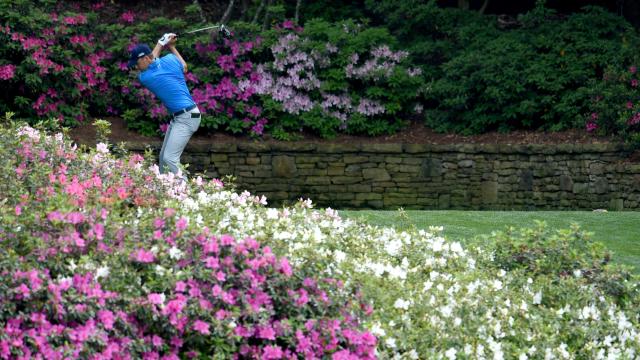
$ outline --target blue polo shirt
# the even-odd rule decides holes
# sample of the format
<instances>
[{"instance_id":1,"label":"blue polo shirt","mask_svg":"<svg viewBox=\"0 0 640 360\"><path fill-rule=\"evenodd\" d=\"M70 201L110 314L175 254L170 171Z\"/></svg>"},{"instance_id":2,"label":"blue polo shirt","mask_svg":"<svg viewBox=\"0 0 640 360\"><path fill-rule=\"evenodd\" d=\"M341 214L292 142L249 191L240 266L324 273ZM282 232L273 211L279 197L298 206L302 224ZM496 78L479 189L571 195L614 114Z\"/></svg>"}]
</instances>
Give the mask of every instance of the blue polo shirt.
<instances>
[{"instance_id":1,"label":"blue polo shirt","mask_svg":"<svg viewBox=\"0 0 640 360\"><path fill-rule=\"evenodd\" d=\"M139 79L142 85L149 89L154 95L160 99L170 113L174 113L195 104L186 84L182 64L174 54L169 54L153 61L146 70L139 74Z\"/></svg>"}]
</instances>

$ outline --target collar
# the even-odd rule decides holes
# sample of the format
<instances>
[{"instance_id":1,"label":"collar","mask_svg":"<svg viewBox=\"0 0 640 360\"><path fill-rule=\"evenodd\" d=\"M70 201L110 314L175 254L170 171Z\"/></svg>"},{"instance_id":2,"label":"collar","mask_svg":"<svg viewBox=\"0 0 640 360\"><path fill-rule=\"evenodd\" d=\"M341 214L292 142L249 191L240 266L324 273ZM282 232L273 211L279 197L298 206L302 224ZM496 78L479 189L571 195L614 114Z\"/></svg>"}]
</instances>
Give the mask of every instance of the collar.
<instances>
[{"instance_id":1,"label":"collar","mask_svg":"<svg viewBox=\"0 0 640 360\"><path fill-rule=\"evenodd\" d=\"M149 65L147 69L147 70L152 69L152 70L157 68L158 67L160 62L159 63L159 58L155 58Z\"/></svg>"}]
</instances>

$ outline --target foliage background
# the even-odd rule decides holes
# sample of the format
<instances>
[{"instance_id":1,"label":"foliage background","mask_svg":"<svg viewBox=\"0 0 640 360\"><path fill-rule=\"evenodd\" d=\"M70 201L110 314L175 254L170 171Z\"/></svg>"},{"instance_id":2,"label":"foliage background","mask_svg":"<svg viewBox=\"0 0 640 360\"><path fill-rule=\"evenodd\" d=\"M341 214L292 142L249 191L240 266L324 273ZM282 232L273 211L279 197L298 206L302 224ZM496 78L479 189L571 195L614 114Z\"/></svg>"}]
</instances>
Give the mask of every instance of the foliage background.
<instances>
[{"instance_id":1,"label":"foliage background","mask_svg":"<svg viewBox=\"0 0 640 360\"><path fill-rule=\"evenodd\" d=\"M4 85L0 98L0 111L14 110L22 117L59 116L67 126L76 124L91 116L115 115L124 117L130 127L148 135L157 133L169 119L163 107L122 67L129 47L136 42L154 43L160 34L169 31L181 33L221 19L230 25L244 50L237 52L237 42L222 40L207 32L180 38L180 49L191 64L191 73L186 80L208 115L203 120L203 131L220 130L259 137L266 133L280 139L294 139L301 130L329 138L341 132L374 135L397 132L414 119L434 129L469 134L520 129L555 131L574 128L605 134L617 134L630 141L637 141L636 110L626 108L629 101L635 104L637 82L629 83L630 90L614 95L604 76L607 71L621 74L636 65L640 38L636 29L612 7L563 7L560 13L541 0L514 10L499 2L488 2L491 12L479 13L480 2L470 1L468 11L442 0L399 0L341 2L331 1L237 1L229 11L224 2L173 2L151 9L141 3L66 3L22 0L0 2L1 14L0 79ZM384 45L409 55L393 67L392 76L367 82L347 76L348 56L360 54L359 66L376 57L371 52ZM295 83L297 78L317 79L322 84L312 88L289 86L290 94L277 101L278 87L262 91L247 91L241 84L259 88L261 66L284 82ZM272 71L279 55L294 59L302 51L314 60L307 69L293 60L285 72ZM278 55L273 51L278 42L294 32L303 39ZM371 102L382 111L357 111L359 104ZM347 97L343 105L325 105L330 96ZM312 104L293 112L287 101ZM328 44L338 49L335 53L317 52ZM356 36L347 36L346 28L357 29ZM331 60L321 67L319 59ZM499 13L502 5L508 14ZM379 64L390 65L384 58ZM400 75L405 71L415 76Z\"/></svg>"}]
</instances>

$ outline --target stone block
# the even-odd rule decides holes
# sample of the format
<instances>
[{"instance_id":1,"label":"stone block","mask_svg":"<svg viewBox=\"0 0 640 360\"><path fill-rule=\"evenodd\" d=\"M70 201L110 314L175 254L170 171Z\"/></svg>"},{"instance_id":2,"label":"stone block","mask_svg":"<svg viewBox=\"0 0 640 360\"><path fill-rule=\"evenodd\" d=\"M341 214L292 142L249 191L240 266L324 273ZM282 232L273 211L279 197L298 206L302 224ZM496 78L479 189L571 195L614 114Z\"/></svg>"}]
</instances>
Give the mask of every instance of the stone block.
<instances>
[{"instance_id":1,"label":"stone block","mask_svg":"<svg viewBox=\"0 0 640 360\"><path fill-rule=\"evenodd\" d=\"M256 157L247 157L246 160L246 164L251 165L256 165L260 164L260 158Z\"/></svg>"},{"instance_id":2,"label":"stone block","mask_svg":"<svg viewBox=\"0 0 640 360\"><path fill-rule=\"evenodd\" d=\"M437 177L443 174L443 165L441 160L436 158L427 158L423 160L421 167L420 175L425 178L430 177Z\"/></svg>"},{"instance_id":3,"label":"stone block","mask_svg":"<svg viewBox=\"0 0 640 360\"><path fill-rule=\"evenodd\" d=\"M560 190L565 191L572 191L573 187L573 181L571 177L571 176L564 174L566 175L561 175L559 179L560 186Z\"/></svg>"},{"instance_id":4,"label":"stone block","mask_svg":"<svg viewBox=\"0 0 640 360\"><path fill-rule=\"evenodd\" d=\"M483 204L492 204L497 202L498 188L498 183L494 181L484 181L481 185L481 196Z\"/></svg>"},{"instance_id":5,"label":"stone block","mask_svg":"<svg viewBox=\"0 0 640 360\"><path fill-rule=\"evenodd\" d=\"M383 195L378 193L356 193L355 195L355 199L358 200L379 200L383 199Z\"/></svg>"},{"instance_id":6,"label":"stone block","mask_svg":"<svg viewBox=\"0 0 640 360\"><path fill-rule=\"evenodd\" d=\"M278 177L291 178L296 176L297 170L294 158L290 156L282 155L274 156L271 163L273 176Z\"/></svg>"},{"instance_id":7,"label":"stone block","mask_svg":"<svg viewBox=\"0 0 640 360\"><path fill-rule=\"evenodd\" d=\"M387 181L391 179L391 177L387 171L386 169L378 168L372 168L368 169L364 169L363 172L363 176L365 180L382 181Z\"/></svg>"},{"instance_id":8,"label":"stone block","mask_svg":"<svg viewBox=\"0 0 640 360\"><path fill-rule=\"evenodd\" d=\"M593 188L595 193L598 194L603 194L607 193L609 189L609 185L607 179L602 177L596 179L593 183Z\"/></svg>"},{"instance_id":9,"label":"stone block","mask_svg":"<svg viewBox=\"0 0 640 360\"><path fill-rule=\"evenodd\" d=\"M362 182L363 178L361 177L338 176L337 176L335 176L330 178L332 184L338 184L342 185L347 184L354 184Z\"/></svg>"},{"instance_id":10,"label":"stone block","mask_svg":"<svg viewBox=\"0 0 640 360\"><path fill-rule=\"evenodd\" d=\"M532 191L533 189L533 172L529 169L524 169L520 174L519 185L519 189L525 191Z\"/></svg>"},{"instance_id":11,"label":"stone block","mask_svg":"<svg viewBox=\"0 0 640 360\"><path fill-rule=\"evenodd\" d=\"M343 166L329 166L327 169L327 175L329 176L344 175L345 173L345 167Z\"/></svg>"},{"instance_id":12,"label":"stone block","mask_svg":"<svg viewBox=\"0 0 640 360\"><path fill-rule=\"evenodd\" d=\"M380 144L362 144L361 151L365 152L376 153L402 153L403 149L403 145L400 143L382 143Z\"/></svg>"},{"instance_id":13,"label":"stone block","mask_svg":"<svg viewBox=\"0 0 640 360\"><path fill-rule=\"evenodd\" d=\"M610 200L610 204L609 208L614 211L620 211L624 210L624 200L620 198L615 198Z\"/></svg>"},{"instance_id":14,"label":"stone block","mask_svg":"<svg viewBox=\"0 0 640 360\"><path fill-rule=\"evenodd\" d=\"M343 162L346 164L351 164L364 163L368 161L370 157L358 155L345 155L343 158Z\"/></svg>"}]
</instances>

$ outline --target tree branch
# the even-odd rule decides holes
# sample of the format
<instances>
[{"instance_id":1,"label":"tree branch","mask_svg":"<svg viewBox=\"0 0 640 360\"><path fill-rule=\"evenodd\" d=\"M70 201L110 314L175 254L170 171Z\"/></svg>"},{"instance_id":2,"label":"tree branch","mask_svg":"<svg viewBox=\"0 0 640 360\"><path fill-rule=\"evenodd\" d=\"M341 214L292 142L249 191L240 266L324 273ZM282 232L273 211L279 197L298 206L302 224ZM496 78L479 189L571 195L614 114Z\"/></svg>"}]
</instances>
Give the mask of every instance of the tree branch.
<instances>
[{"instance_id":1,"label":"tree branch","mask_svg":"<svg viewBox=\"0 0 640 360\"><path fill-rule=\"evenodd\" d=\"M297 0L296 5L295 13L295 17L294 19L296 24L300 23L299 22L299 15L302 4L302 0Z\"/></svg>"},{"instance_id":2,"label":"tree branch","mask_svg":"<svg viewBox=\"0 0 640 360\"><path fill-rule=\"evenodd\" d=\"M485 11L489 3L489 0L484 0L484 2L482 6L479 11L480 14L484 14Z\"/></svg>"},{"instance_id":3,"label":"tree branch","mask_svg":"<svg viewBox=\"0 0 640 360\"><path fill-rule=\"evenodd\" d=\"M271 6L272 0L267 0L266 8L262 28L264 30L266 30L268 27L271 15L269 8Z\"/></svg>"},{"instance_id":4,"label":"tree branch","mask_svg":"<svg viewBox=\"0 0 640 360\"><path fill-rule=\"evenodd\" d=\"M225 24L229 19L234 5L235 4L235 0L230 0L226 10L222 18L219 23L221 24Z\"/></svg>"},{"instance_id":5,"label":"tree branch","mask_svg":"<svg viewBox=\"0 0 640 360\"><path fill-rule=\"evenodd\" d=\"M246 18L249 5L249 0L242 0L241 7L241 11L240 20L242 21L246 21Z\"/></svg>"},{"instance_id":6,"label":"tree branch","mask_svg":"<svg viewBox=\"0 0 640 360\"><path fill-rule=\"evenodd\" d=\"M464 10L469 10L470 4L470 0L458 0L457 2L458 4L458 8Z\"/></svg>"},{"instance_id":7,"label":"tree branch","mask_svg":"<svg viewBox=\"0 0 640 360\"><path fill-rule=\"evenodd\" d=\"M259 7L256 11L251 23L253 24L257 23L259 16L265 6L266 0L262 0Z\"/></svg>"},{"instance_id":8,"label":"tree branch","mask_svg":"<svg viewBox=\"0 0 640 360\"><path fill-rule=\"evenodd\" d=\"M197 8L201 19L202 24L207 22L206 16L205 18L204 12L198 0L193 0L193 6L194 4Z\"/></svg>"}]
</instances>

